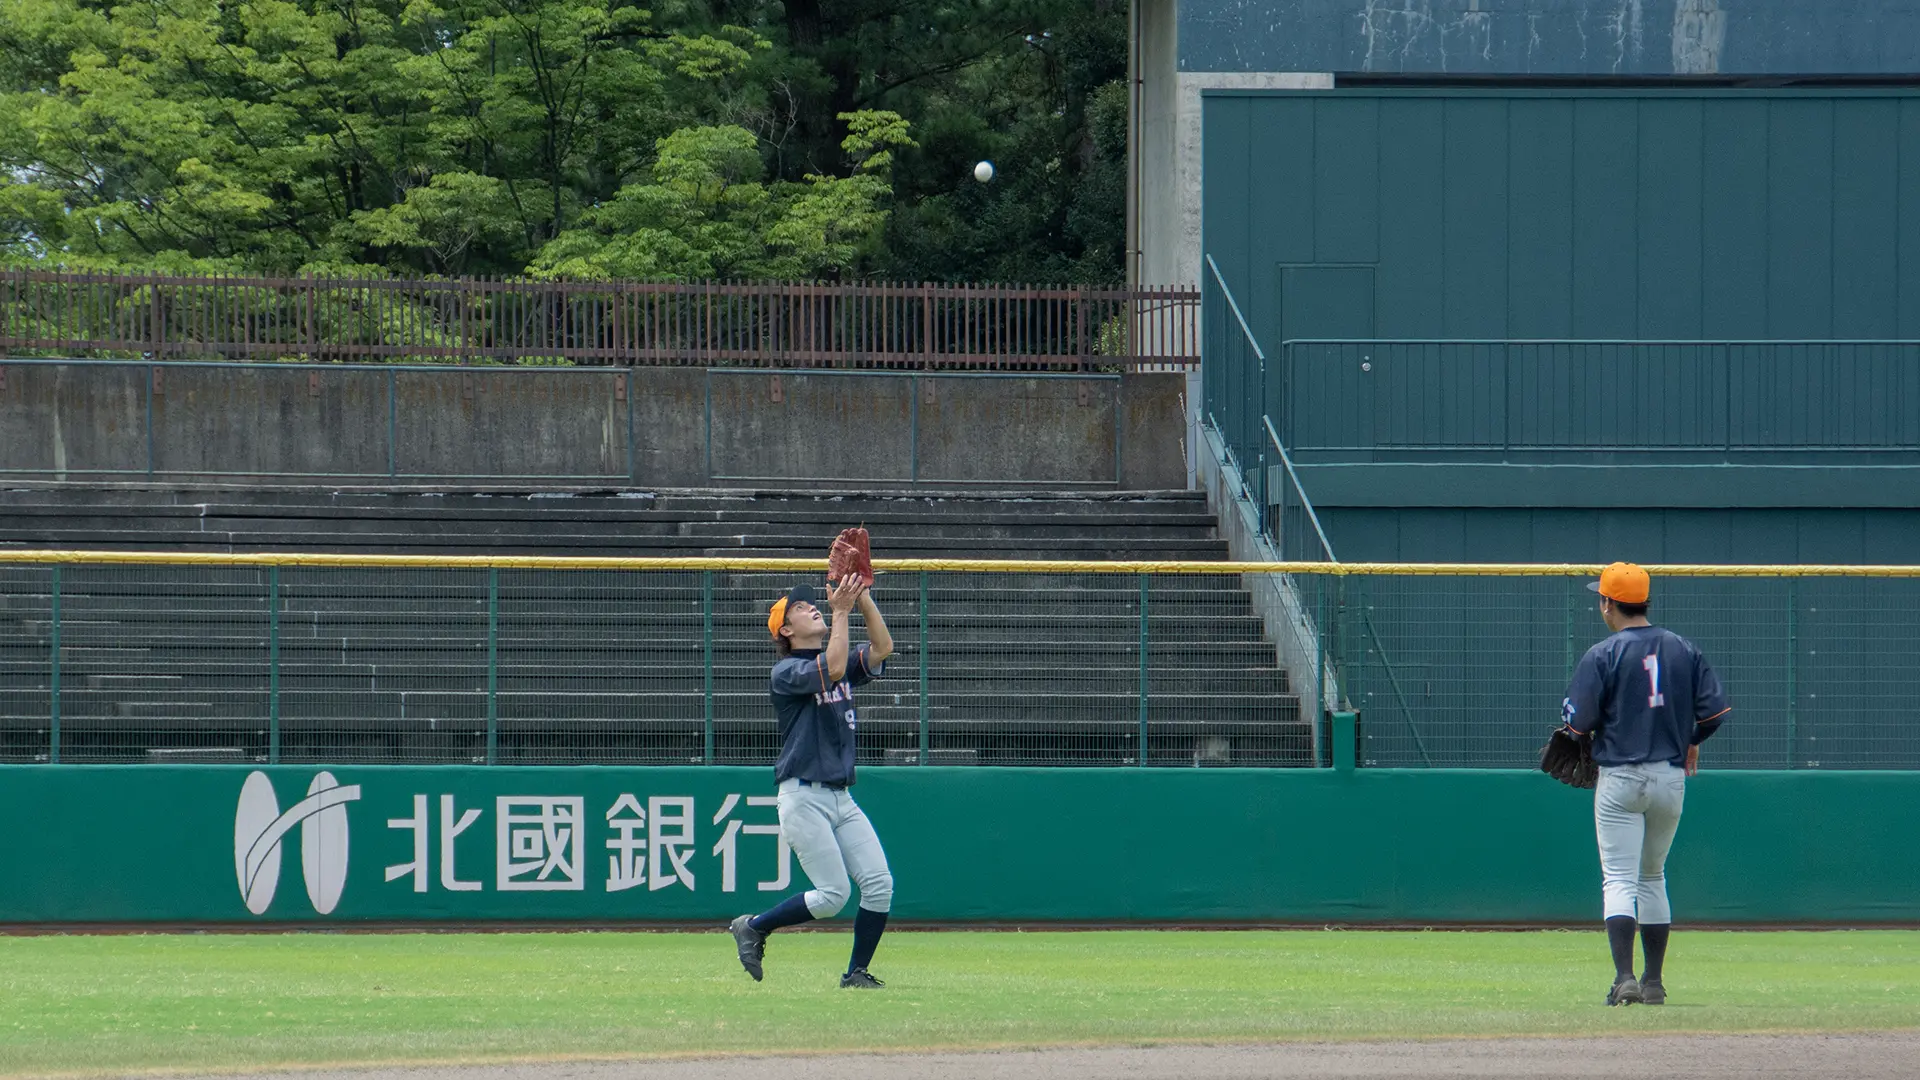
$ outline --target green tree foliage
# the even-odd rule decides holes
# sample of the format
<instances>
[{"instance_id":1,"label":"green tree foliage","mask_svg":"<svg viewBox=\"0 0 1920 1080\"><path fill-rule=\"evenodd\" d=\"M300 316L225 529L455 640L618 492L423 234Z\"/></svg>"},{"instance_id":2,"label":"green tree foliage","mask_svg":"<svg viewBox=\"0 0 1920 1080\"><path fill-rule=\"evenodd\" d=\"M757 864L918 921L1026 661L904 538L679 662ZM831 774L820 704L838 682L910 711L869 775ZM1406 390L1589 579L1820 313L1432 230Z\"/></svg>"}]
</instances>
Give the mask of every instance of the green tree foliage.
<instances>
[{"instance_id":1,"label":"green tree foliage","mask_svg":"<svg viewBox=\"0 0 1920 1080\"><path fill-rule=\"evenodd\" d=\"M1126 76L1127 5L1096 2L1058 6L1000 53L933 81L911 105L887 99L887 106L913 118L922 152L903 159L895 177L899 210L887 224L880 271L904 279L1111 283L1123 279L1127 114ZM993 160L997 175L985 185L971 179L973 164Z\"/></svg>"},{"instance_id":2,"label":"green tree foliage","mask_svg":"<svg viewBox=\"0 0 1920 1080\"><path fill-rule=\"evenodd\" d=\"M876 276L916 280L1114 281L1123 274L1127 13L1123 0L718 0L727 17L753 27L776 44L774 87L758 129L773 149L774 169L789 178L821 170L842 132L831 120L852 110L885 109L908 118L920 149L900 154L894 177L895 209L862 269ZM974 182L971 171L979 160L993 160L999 173L989 185Z\"/></svg>"},{"instance_id":3,"label":"green tree foliage","mask_svg":"<svg viewBox=\"0 0 1920 1080\"><path fill-rule=\"evenodd\" d=\"M894 277L940 279L1111 280L1119 271L1125 10L1056 0L664 0L651 7L620 0L9 0L0 5L0 259L84 267L282 273L534 274L564 277ZM969 174L978 159L995 159L1001 177L981 186Z\"/></svg>"},{"instance_id":4,"label":"green tree foliage","mask_svg":"<svg viewBox=\"0 0 1920 1080\"><path fill-rule=\"evenodd\" d=\"M541 251L534 268L540 275L585 279L626 278L765 278L804 279L830 276L855 262L861 243L879 228L890 189L886 177L894 147L914 147L901 117L883 111L844 115L849 131L842 145L853 164L849 177L809 174L800 182L765 181L761 149L753 133L738 126L683 129L661 140L650 178L626 187L584 217L584 227L564 232Z\"/></svg>"}]
</instances>

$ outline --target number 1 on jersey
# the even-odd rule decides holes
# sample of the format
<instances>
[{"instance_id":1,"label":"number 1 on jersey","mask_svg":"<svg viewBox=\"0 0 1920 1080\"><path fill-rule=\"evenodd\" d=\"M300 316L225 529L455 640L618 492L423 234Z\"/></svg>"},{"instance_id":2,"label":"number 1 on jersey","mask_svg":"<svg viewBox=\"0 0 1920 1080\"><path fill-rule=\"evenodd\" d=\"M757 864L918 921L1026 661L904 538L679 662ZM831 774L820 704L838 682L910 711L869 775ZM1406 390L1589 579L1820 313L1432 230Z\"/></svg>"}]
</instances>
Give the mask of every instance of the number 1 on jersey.
<instances>
[{"instance_id":1,"label":"number 1 on jersey","mask_svg":"<svg viewBox=\"0 0 1920 1080\"><path fill-rule=\"evenodd\" d=\"M1659 707L1664 705L1664 695L1660 692L1659 681L1659 658L1657 653L1646 656L1643 660L1643 666L1649 674L1649 707Z\"/></svg>"}]
</instances>

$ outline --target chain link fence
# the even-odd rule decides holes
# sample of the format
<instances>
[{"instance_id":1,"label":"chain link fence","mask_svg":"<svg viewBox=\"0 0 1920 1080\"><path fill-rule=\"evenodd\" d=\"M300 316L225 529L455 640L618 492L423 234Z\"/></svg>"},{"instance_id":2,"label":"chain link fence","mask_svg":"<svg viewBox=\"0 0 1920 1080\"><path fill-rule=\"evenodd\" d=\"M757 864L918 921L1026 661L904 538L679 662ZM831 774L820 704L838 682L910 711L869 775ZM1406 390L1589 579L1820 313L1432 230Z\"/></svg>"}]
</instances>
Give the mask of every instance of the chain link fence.
<instances>
[{"instance_id":1,"label":"chain link fence","mask_svg":"<svg viewBox=\"0 0 1920 1080\"><path fill-rule=\"evenodd\" d=\"M780 741L766 686L774 655L764 626L768 603L795 581L819 577L811 561L436 559L157 556L33 563L33 553L0 553L0 761L607 764L772 764ZM1376 767L1530 767L1553 724L1575 661L1606 633L1585 584L1595 568L1202 564L899 563L882 574L873 594L897 643L884 677L857 693L863 763L1005 766L1311 766L1328 764L1319 700L1359 710L1361 764ZM1920 568L1655 568L1654 619L1699 644L1726 683L1735 711L1705 755L1712 768L1920 768L1912 702L1920 699ZM1253 611L1245 584L1251 572L1287 573L1292 636L1312 648L1325 694L1300 694L1276 653L1272 626Z\"/></svg>"},{"instance_id":2,"label":"chain link fence","mask_svg":"<svg viewBox=\"0 0 1920 1080\"><path fill-rule=\"evenodd\" d=\"M1360 712L1360 764L1378 767L1531 767L1554 724L1573 668L1589 647L1609 634L1585 585L1596 568L1479 568L1473 573L1412 573L1348 564L1338 573L1296 574L1296 585L1343 698ZM1920 695L1920 567L1655 567L1650 618L1699 645L1727 688L1734 712L1702 754L1710 768L1920 768L1920 736L1913 724Z\"/></svg>"},{"instance_id":3,"label":"chain link fence","mask_svg":"<svg viewBox=\"0 0 1920 1080\"><path fill-rule=\"evenodd\" d=\"M214 561L9 563L0 559L0 760L66 762L232 761L305 763L772 764L780 742L766 683L775 657L765 626L768 605L796 580L817 579L821 571L718 560L607 560L557 567L562 560L336 560L348 565L303 565L301 558ZM1318 757L1317 725L1304 716L1236 574L1108 572L1099 563L1063 570L898 570L883 573L873 593L897 643L884 677L858 692L861 761L874 764L1249 766L1314 765Z\"/></svg>"}]
</instances>

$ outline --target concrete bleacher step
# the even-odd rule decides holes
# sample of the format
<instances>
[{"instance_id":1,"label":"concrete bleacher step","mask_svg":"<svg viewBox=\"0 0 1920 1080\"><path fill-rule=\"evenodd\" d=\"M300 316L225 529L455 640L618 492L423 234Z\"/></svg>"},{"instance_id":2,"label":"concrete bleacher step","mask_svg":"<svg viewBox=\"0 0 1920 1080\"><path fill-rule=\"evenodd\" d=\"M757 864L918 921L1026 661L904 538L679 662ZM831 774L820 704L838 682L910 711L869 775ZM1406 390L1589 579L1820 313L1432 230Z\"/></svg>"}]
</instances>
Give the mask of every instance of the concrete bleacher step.
<instances>
[{"instance_id":1,"label":"concrete bleacher step","mask_svg":"<svg viewBox=\"0 0 1920 1080\"><path fill-rule=\"evenodd\" d=\"M1044 615L994 615L928 620L935 656L959 650L1017 655L1028 642L1045 641L1051 646L1070 645L1138 647L1138 620L1119 617L1064 625ZM465 630L436 626L432 632L409 626L360 626L350 630L282 626L279 638L281 652L325 653L349 660L404 654L426 659L436 653L456 657L489 646L485 626ZM99 625L84 627L62 625L62 651L98 647L124 658L135 647L184 659L212 650L262 655L270 648L266 633L236 633L232 627L180 628L168 635L113 633ZM662 627L649 636L622 633L576 642L558 639L536 627L502 628L493 640L497 653L528 658L585 651L613 657L621 652L690 653L704 648L698 624L678 632ZM1148 648L1179 654L1197 646L1262 641L1262 624L1250 617L1169 616L1149 618ZM748 632L716 636L716 646L760 647L765 637ZM51 624L37 627L31 649L51 648Z\"/></svg>"},{"instance_id":2,"label":"concrete bleacher step","mask_svg":"<svg viewBox=\"0 0 1920 1080\"><path fill-rule=\"evenodd\" d=\"M565 688L520 684L497 688L491 698L501 716L550 716L560 722L574 718L649 715L648 710L662 703L704 702L705 694L696 676L635 685L577 684ZM283 677L278 697L282 715L322 714L328 711L396 716L442 714L422 709L486 715L489 698L484 681L467 679L414 688L391 686L352 688L288 683ZM1066 715L1120 701L1129 709L1137 707L1137 679L1047 681L1037 678L1011 681L952 678L928 683L928 700L948 703L989 704L1027 714L1057 711ZM63 716L175 716L252 715L267 709L268 688L203 685L175 691L62 690ZM1160 690L1160 697L1149 697L1149 710L1190 707L1201 713L1230 701L1260 708L1260 702L1291 701L1283 681L1268 673L1266 678L1244 679L1236 686L1163 677L1158 684L1149 674L1148 688ZM716 710L759 716L766 712L767 688L738 681L716 685L712 697ZM920 701L917 680L892 684L880 679L858 695L863 708L886 708Z\"/></svg>"},{"instance_id":3,"label":"concrete bleacher step","mask_svg":"<svg viewBox=\"0 0 1920 1080\"><path fill-rule=\"evenodd\" d=\"M170 672L182 665L208 661L205 646L187 640L170 647L61 645L62 668L70 672ZM634 650L584 645L573 648L552 648L520 662L548 665L561 658L586 659L611 671L634 665L638 648L646 649L638 658L652 664L702 664L703 647L698 639L675 638L636 643ZM484 641L476 641L457 661L421 656L403 646L349 650L317 646L309 651L283 649L283 663L324 662L336 666L365 665L384 668L415 663L460 663L484 665ZM1137 660L1137 641L1109 641L1072 644L1052 640L1022 644L1017 655L1021 662L1048 664L1067 671L1075 665L1100 661L1123 667L1127 659ZM1270 644L1252 639L1226 642L1184 641L1151 655L1176 656L1189 665L1206 666L1263 658L1271 663L1274 653ZM983 662L1005 665L1012 657L1004 654L969 652L938 645L929 651L934 663L949 666L977 657ZM771 666L771 650L758 638L750 643L716 643L716 656L737 655ZM248 662L265 667L267 650L263 640L248 659L210 661L237 667ZM43 639L32 652L34 663L44 665L50 647ZM897 667L913 662L910 646L889 663ZM502 658L514 662L511 651Z\"/></svg>"},{"instance_id":4,"label":"concrete bleacher step","mask_svg":"<svg viewBox=\"0 0 1920 1080\"><path fill-rule=\"evenodd\" d=\"M702 617L705 606L699 585L690 589L647 597L554 597L538 590L506 591L497 597L496 618L503 622L537 620L557 625L638 624ZM263 592L222 598L178 593L168 597L63 593L63 624L115 621L131 627L164 623L266 623L272 610ZM280 624L344 624L412 618L488 619L489 602L483 585L454 595L416 596L385 590L322 598L281 594ZM1053 607L1100 615L1119 613L1136 618L1140 602L1137 581L1126 588L1094 591L1085 589L1009 590L929 589L927 610L944 614L978 616L1029 609L1039 594ZM1193 613L1226 615L1250 612L1250 600L1242 590L1184 590L1153 584L1148 601L1150 615ZM716 594L712 606L717 616L732 623L765 617L765 595ZM918 617L918 597L903 595L890 584L874 596L890 623L914 624ZM52 617L50 599L0 609L0 628L43 624Z\"/></svg>"},{"instance_id":5,"label":"concrete bleacher step","mask_svg":"<svg viewBox=\"0 0 1920 1080\"><path fill-rule=\"evenodd\" d=\"M1187 490L1071 491L964 489L883 489L816 494L744 489L577 490L531 492L478 492L454 490L318 492L310 489L156 488L126 485L106 487L26 487L0 490L0 512L27 514L92 513L194 517L212 512L255 516L454 517L603 518L610 520L654 516L715 519L731 514L750 520L841 520L849 516L871 521L952 513L973 515L984 509L1006 516L1204 514L1205 495Z\"/></svg>"},{"instance_id":6,"label":"concrete bleacher step","mask_svg":"<svg viewBox=\"0 0 1920 1080\"><path fill-rule=\"evenodd\" d=\"M18 520L5 532L11 538L45 542L99 537L114 542L244 543L250 541L276 545L312 541L344 545L415 546L456 541L491 546L552 540L569 545L680 547L786 547L823 549L836 531L830 524L809 530L794 522L692 521L587 522L583 521L436 521L424 529L402 528L410 523L390 520L320 519L241 519L224 516L136 521L89 517L65 518L51 525ZM866 524L870 531L878 529L887 549L899 550L1023 540L1028 547L1083 540L1091 530L1110 543L1141 541L1195 541L1194 532L1206 525L1181 518L1157 517L1114 521L1035 519L996 520L992 516Z\"/></svg>"},{"instance_id":7,"label":"concrete bleacher step","mask_svg":"<svg viewBox=\"0 0 1920 1080\"><path fill-rule=\"evenodd\" d=\"M1139 666L1114 662L1122 658L1085 656L1073 665L1015 666L1031 660L956 654L945 662L928 665L928 683L933 692L985 692L997 687L1042 691L1059 687L1133 687L1139 679ZM119 700L132 697L160 701L178 695L267 693L271 683L264 657L243 665L227 663L195 669L171 664L167 674L99 673L78 664L64 667L65 695L92 694ZM287 661L278 670L282 690L347 693L380 690L483 689L488 676L485 663L437 664L328 665ZM543 664L502 664L493 673L499 689L562 693L601 686L624 692L667 686L699 686L706 675L698 659L692 664L627 668L595 664L557 669ZM1286 689L1287 671L1274 665L1270 650L1266 656L1216 657L1204 668L1157 657L1147 668L1148 683L1155 693L1228 692L1235 687ZM920 674L912 656L896 656L885 675L861 691L862 700L916 692ZM768 681L767 665L714 664L713 684L716 691L766 693ZM34 665L0 663L0 691L44 688L50 685L45 661Z\"/></svg>"},{"instance_id":8,"label":"concrete bleacher step","mask_svg":"<svg viewBox=\"0 0 1920 1080\"><path fill-rule=\"evenodd\" d=\"M617 610L631 610L634 602L699 602L710 586L718 606L756 610L795 580L813 580L811 571L591 570L530 570L508 567L497 572L502 603L520 599L569 608L582 604L622 605ZM60 591L65 602L139 609L141 605L209 610L264 610L269 569L262 567L195 566L107 567L67 566ZM487 576L485 568L340 567L286 566L279 570L282 610L363 610L369 598L409 605L485 603ZM1077 599L1137 601L1139 572L1024 570L1000 571L930 571L926 572L930 600L980 597L1022 602L1038 591L1068 591ZM1149 574L1151 596L1243 594L1239 575ZM49 579L42 567L34 577L8 577L0 566L0 611L46 612L51 597ZM876 598L917 604L920 572L879 570L874 589Z\"/></svg>"},{"instance_id":9,"label":"concrete bleacher step","mask_svg":"<svg viewBox=\"0 0 1920 1080\"><path fill-rule=\"evenodd\" d=\"M27 549L91 549L151 552L202 551L220 554L354 554L399 555L440 554L544 555L582 557L823 558L830 537L739 537L731 544L709 537L635 537L618 540L547 533L506 536L422 537L405 533L358 536L243 533L194 533L172 538L142 531L115 533L10 530L0 546ZM962 559L1169 561L1205 561L1226 558L1226 542L1177 539L1023 540L1017 547L978 537L921 540L882 549L880 557Z\"/></svg>"},{"instance_id":10,"label":"concrete bleacher step","mask_svg":"<svg viewBox=\"0 0 1920 1080\"><path fill-rule=\"evenodd\" d=\"M876 532L884 554L938 556L981 547L1002 557L1036 557L1219 558L1225 556L1203 497L1191 492L1074 493L906 492L811 496L745 492L609 492L524 496L445 493L319 496L309 492L150 492L35 489L0 492L0 547L40 546L145 550L417 552L449 550L591 554L760 553L818 556L840 526L863 522Z\"/></svg>"},{"instance_id":11,"label":"concrete bleacher step","mask_svg":"<svg viewBox=\"0 0 1920 1080\"><path fill-rule=\"evenodd\" d=\"M580 535L722 535L771 533L813 536L837 531L849 512L796 513L785 511L734 510L688 515L669 515L658 512L568 512L564 510L448 513L421 509L393 509L373 518L350 509L291 507L272 512L217 506L200 507L194 514L175 509L143 514L129 508L75 510L56 506L0 507L22 527L122 531L138 528L156 532L275 532L358 533L392 531L462 534L540 532L549 530ZM989 506L977 508L931 507L919 511L855 512L859 523L885 537L936 535L978 529L988 536L1029 530L1035 536L1071 535L1093 529L1125 535L1127 530L1166 535L1212 528L1213 520L1202 507L1174 512L1067 513Z\"/></svg>"}]
</instances>

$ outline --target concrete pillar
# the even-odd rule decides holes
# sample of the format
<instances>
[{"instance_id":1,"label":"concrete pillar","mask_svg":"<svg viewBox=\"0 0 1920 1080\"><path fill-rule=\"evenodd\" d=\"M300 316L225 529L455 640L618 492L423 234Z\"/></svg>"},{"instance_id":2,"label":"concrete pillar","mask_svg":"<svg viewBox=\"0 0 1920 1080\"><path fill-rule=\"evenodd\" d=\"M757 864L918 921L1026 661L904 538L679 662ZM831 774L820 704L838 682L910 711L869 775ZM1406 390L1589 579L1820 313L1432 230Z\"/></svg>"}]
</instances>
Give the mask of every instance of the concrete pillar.
<instances>
[{"instance_id":1,"label":"concrete pillar","mask_svg":"<svg viewBox=\"0 0 1920 1080\"><path fill-rule=\"evenodd\" d=\"M1331 89L1332 73L1270 73L1182 72L1179 65L1178 0L1133 0L1138 6L1140 87L1140 165L1135 205L1139 247L1139 281L1146 284L1199 286L1202 266L1202 91L1210 89ZM1186 395L1188 418L1187 452L1189 488L1197 484L1196 464L1200 461L1200 374L1190 371Z\"/></svg>"}]
</instances>

